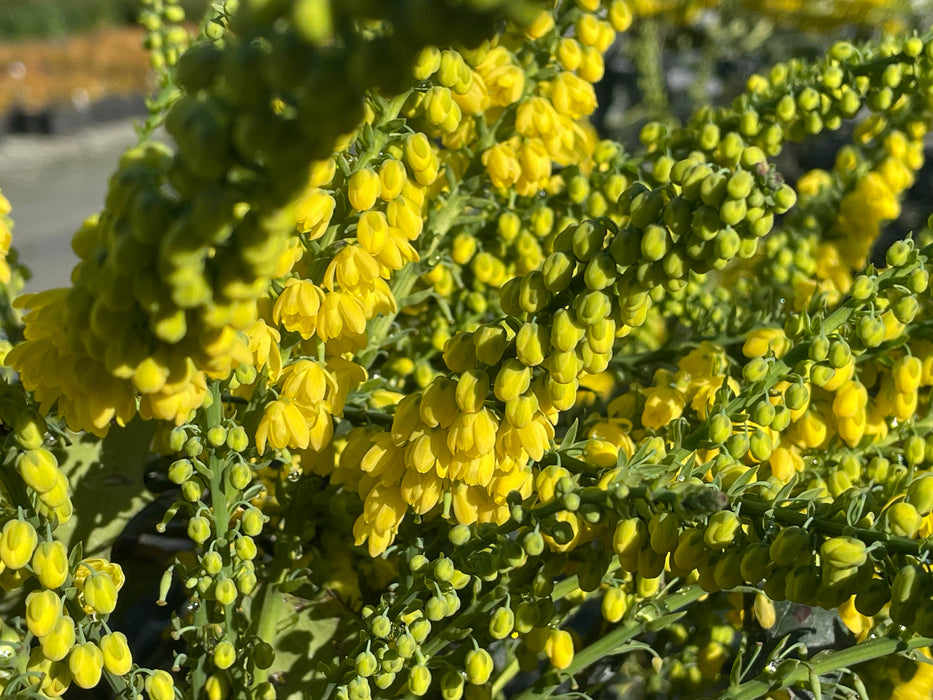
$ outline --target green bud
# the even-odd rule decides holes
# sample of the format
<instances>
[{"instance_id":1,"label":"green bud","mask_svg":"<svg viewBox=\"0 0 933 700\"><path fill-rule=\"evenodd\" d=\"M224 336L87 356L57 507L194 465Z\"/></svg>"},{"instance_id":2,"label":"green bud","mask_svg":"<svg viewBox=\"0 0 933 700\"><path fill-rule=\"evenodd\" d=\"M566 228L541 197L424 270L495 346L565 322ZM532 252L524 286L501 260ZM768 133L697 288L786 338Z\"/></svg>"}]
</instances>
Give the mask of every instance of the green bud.
<instances>
[{"instance_id":1,"label":"green bud","mask_svg":"<svg viewBox=\"0 0 933 700\"><path fill-rule=\"evenodd\" d=\"M737 534L741 532L741 522L738 516L732 511L722 510L711 516L704 534L704 542L710 549L721 550L734 542Z\"/></svg>"}]
</instances>

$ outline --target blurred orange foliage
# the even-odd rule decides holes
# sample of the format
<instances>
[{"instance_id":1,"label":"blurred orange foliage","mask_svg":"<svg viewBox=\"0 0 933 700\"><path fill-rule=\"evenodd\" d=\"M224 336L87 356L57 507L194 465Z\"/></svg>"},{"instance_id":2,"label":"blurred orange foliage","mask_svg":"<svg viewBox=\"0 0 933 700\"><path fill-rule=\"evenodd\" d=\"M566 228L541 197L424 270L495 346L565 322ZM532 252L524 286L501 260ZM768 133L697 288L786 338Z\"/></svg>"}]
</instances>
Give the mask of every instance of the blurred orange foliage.
<instances>
[{"instance_id":1,"label":"blurred orange foliage","mask_svg":"<svg viewBox=\"0 0 933 700\"><path fill-rule=\"evenodd\" d=\"M50 105L72 103L76 105L95 101L107 95L126 95L150 91L152 78L148 56L142 45L144 30L136 27L119 27L99 30L89 34L59 39L34 39L0 44L0 114L17 105L32 110Z\"/></svg>"}]
</instances>

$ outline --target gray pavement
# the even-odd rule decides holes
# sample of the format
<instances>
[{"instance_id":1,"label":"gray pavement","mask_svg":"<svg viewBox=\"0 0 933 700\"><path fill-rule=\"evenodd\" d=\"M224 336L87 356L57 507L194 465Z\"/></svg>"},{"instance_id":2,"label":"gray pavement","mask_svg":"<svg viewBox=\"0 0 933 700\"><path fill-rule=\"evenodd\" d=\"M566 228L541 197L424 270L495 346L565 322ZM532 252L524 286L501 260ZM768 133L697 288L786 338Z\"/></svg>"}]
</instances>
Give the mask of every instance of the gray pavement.
<instances>
[{"instance_id":1,"label":"gray pavement","mask_svg":"<svg viewBox=\"0 0 933 700\"><path fill-rule=\"evenodd\" d=\"M8 135L0 141L0 189L13 205L13 244L19 251L21 261L32 270L33 276L26 286L28 292L69 285L71 269L78 260L70 248L71 237L87 216L99 210L103 203L108 178L115 169L121 152L138 141L131 121L124 121L85 128L78 133L61 136L35 135Z\"/></svg>"}]
</instances>

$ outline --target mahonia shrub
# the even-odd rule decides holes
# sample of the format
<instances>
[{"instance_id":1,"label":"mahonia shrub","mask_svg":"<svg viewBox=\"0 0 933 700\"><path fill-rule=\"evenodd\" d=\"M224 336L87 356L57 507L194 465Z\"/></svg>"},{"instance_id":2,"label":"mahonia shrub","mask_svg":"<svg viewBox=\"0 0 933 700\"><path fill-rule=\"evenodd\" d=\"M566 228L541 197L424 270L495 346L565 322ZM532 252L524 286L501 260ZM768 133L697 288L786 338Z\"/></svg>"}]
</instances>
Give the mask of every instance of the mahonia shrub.
<instances>
[{"instance_id":1,"label":"mahonia shrub","mask_svg":"<svg viewBox=\"0 0 933 700\"><path fill-rule=\"evenodd\" d=\"M0 198L4 341L0 407L5 454L0 476L0 686L6 695L47 699L81 688L117 698L318 698L791 697L794 692L870 698L930 694L933 627L933 509L931 224L878 247L920 176L933 105L933 35L898 29L865 42L829 41L817 57L764 65L729 103L704 106L682 121L657 113L628 145L602 137L592 124L611 49L631 36L647 52L664 21L682 28L717 14L716 2L454 0L230 0L213 7L193 38L176 2L150 0L140 14L160 87L137 145L125 152L109 181L105 205L73 237L78 262L70 287L20 295L23 271L10 253L10 204ZM834 31L822 4L768 2L754 11ZM794 155L821 143L833 152L822 168L782 173ZM161 647L143 639L154 618L139 598L170 609ZM859 22L885 3L851 3ZM152 138L163 125L171 144Z\"/></svg>"}]
</instances>

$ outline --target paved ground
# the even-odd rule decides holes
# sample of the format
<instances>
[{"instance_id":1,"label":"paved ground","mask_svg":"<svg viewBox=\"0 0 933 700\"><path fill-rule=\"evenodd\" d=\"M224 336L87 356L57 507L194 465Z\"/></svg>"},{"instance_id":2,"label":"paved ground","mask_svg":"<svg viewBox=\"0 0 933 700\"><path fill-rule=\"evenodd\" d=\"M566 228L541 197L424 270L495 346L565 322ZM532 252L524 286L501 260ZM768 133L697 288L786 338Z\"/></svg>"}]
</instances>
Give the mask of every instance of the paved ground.
<instances>
[{"instance_id":1,"label":"paved ground","mask_svg":"<svg viewBox=\"0 0 933 700\"><path fill-rule=\"evenodd\" d=\"M0 189L13 205L14 245L20 252L21 259L33 272L33 277L27 284L27 290L35 291L69 284L70 272L77 259L70 247L71 236L86 217L101 208L108 178L115 168L121 151L137 141L131 122L127 121L87 128L76 134L64 136L24 135L7 135L0 143Z\"/></svg>"}]
</instances>

